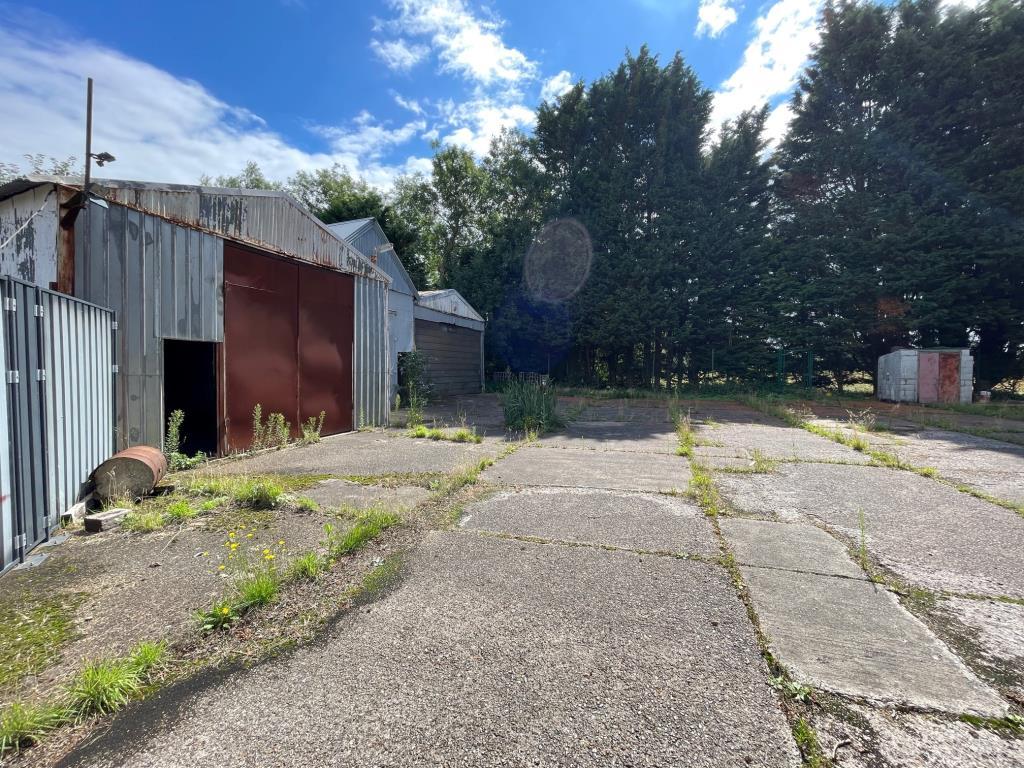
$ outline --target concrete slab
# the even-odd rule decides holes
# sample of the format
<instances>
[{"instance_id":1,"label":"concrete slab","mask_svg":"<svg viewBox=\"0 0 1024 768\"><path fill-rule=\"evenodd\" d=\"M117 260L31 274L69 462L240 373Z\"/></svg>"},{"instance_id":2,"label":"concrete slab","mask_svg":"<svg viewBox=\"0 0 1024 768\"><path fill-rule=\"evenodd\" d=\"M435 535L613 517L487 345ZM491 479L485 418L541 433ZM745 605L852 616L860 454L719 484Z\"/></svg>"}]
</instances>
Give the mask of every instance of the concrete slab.
<instances>
[{"instance_id":1,"label":"concrete slab","mask_svg":"<svg viewBox=\"0 0 1024 768\"><path fill-rule=\"evenodd\" d=\"M910 473L875 467L800 463L779 465L773 475L717 475L717 479L723 498L743 515L776 515L783 520L799 520L801 515L816 517L853 541L859 540L861 513L864 517L868 549L886 566L911 583L931 589L967 593L1024 597L1024 518L1008 510L965 494L934 480Z\"/></svg>"},{"instance_id":2,"label":"concrete slab","mask_svg":"<svg viewBox=\"0 0 1024 768\"><path fill-rule=\"evenodd\" d=\"M1019 702L1024 703L1024 605L998 601L958 598L948 598L938 602L937 608L953 617L969 634L968 640L981 656L980 661L989 673L1008 694Z\"/></svg>"},{"instance_id":3,"label":"concrete slab","mask_svg":"<svg viewBox=\"0 0 1024 768\"><path fill-rule=\"evenodd\" d=\"M749 452L758 451L767 458L782 460L821 461L841 461L855 463L868 463L870 458L848 447L798 428L777 424L737 423L724 423L710 431L701 433L722 446Z\"/></svg>"},{"instance_id":4,"label":"concrete slab","mask_svg":"<svg viewBox=\"0 0 1024 768\"><path fill-rule=\"evenodd\" d=\"M644 422L584 421L577 421L567 425L564 431L543 436L535 445L546 447L559 447L658 453L674 455L678 446L678 439L673 426L669 424Z\"/></svg>"},{"instance_id":5,"label":"concrete slab","mask_svg":"<svg viewBox=\"0 0 1024 768\"><path fill-rule=\"evenodd\" d=\"M647 491L683 490L687 487L690 477L689 465L685 458L665 455L577 449L536 447L518 451L487 469L482 475L482 479L489 483L526 486L552 486Z\"/></svg>"},{"instance_id":6,"label":"concrete slab","mask_svg":"<svg viewBox=\"0 0 1024 768\"><path fill-rule=\"evenodd\" d=\"M461 526L468 529L489 531L561 541L607 545L629 549L690 554L710 557L718 555L719 547L708 520L694 504L681 498L658 495L587 489L537 488L528 490L508 491L467 507Z\"/></svg>"},{"instance_id":7,"label":"concrete slab","mask_svg":"<svg viewBox=\"0 0 1024 768\"><path fill-rule=\"evenodd\" d=\"M314 445L293 447L217 464L217 472L242 474L249 473L279 473L288 474L317 473L343 475L366 475L401 472L448 472L460 467L475 464L484 458L496 456L505 445L499 439L488 439L480 444L471 444L408 438L398 431L376 430L331 436Z\"/></svg>"},{"instance_id":8,"label":"concrete slab","mask_svg":"<svg viewBox=\"0 0 1024 768\"><path fill-rule=\"evenodd\" d=\"M827 533L811 525L798 523L782 523L736 518L724 518L719 521L719 526L735 556L737 563L743 565L868 580L864 571L850 559L845 546Z\"/></svg>"},{"instance_id":9,"label":"concrete slab","mask_svg":"<svg viewBox=\"0 0 1024 768\"><path fill-rule=\"evenodd\" d=\"M198 763L243 766L608 766L797 766L799 762L788 726L768 685L750 624L722 569L704 563L590 548L532 544L471 535L433 532L412 556L404 582L386 598L344 618L322 643L236 675L179 702L156 700L145 718L134 708L114 720L105 735L71 758L94 766L193 766Z\"/></svg>"},{"instance_id":10,"label":"concrete slab","mask_svg":"<svg viewBox=\"0 0 1024 768\"><path fill-rule=\"evenodd\" d=\"M849 716L842 719L825 715L816 718L814 723L823 750L829 755L836 753L836 765L846 768L876 768L883 766L906 768L1020 768L1024 765L1024 740L1005 737L994 732L952 719L923 714L873 710L867 707L851 705Z\"/></svg>"},{"instance_id":11,"label":"concrete slab","mask_svg":"<svg viewBox=\"0 0 1024 768\"><path fill-rule=\"evenodd\" d=\"M329 479L306 491L304 495L314 500L324 508L334 508L345 506L362 509L379 504L401 507L411 508L426 500L430 495L430 491L426 488L419 486L384 487L354 483L339 479Z\"/></svg>"},{"instance_id":12,"label":"concrete slab","mask_svg":"<svg viewBox=\"0 0 1024 768\"><path fill-rule=\"evenodd\" d=\"M891 593L871 583L850 579L742 566L741 571L773 653L799 681L831 692L861 697L879 705L901 705L954 713L970 712L986 716L1004 716L1008 708L1005 702L984 684L917 619L904 609Z\"/></svg>"}]
</instances>

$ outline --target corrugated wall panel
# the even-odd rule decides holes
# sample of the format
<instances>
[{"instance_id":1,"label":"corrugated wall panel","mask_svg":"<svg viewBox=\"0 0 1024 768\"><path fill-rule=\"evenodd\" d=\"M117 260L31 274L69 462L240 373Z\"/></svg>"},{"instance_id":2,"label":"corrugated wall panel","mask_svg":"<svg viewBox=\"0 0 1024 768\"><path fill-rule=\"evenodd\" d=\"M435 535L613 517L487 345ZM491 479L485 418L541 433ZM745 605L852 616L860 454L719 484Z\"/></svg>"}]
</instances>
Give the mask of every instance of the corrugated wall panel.
<instances>
[{"instance_id":1,"label":"corrugated wall panel","mask_svg":"<svg viewBox=\"0 0 1024 768\"><path fill-rule=\"evenodd\" d=\"M387 399L389 372L388 353L388 293L386 283L361 277L355 277L355 326L353 366L354 419L356 426L381 426L388 424L389 408Z\"/></svg>"},{"instance_id":2,"label":"corrugated wall panel","mask_svg":"<svg viewBox=\"0 0 1024 768\"><path fill-rule=\"evenodd\" d=\"M0 574L15 564L14 538L17 533L13 511L13 498L11 482L10 425L6 396L0 396L0 495L0 567ZM0 371L8 370L6 350L6 341L2 332L0 332Z\"/></svg>"},{"instance_id":3,"label":"corrugated wall panel","mask_svg":"<svg viewBox=\"0 0 1024 768\"><path fill-rule=\"evenodd\" d=\"M86 481L91 471L114 452L114 436L112 350L114 317L112 312L56 293L40 292L43 306L44 344L46 367L47 447L48 465L48 513L53 521L78 500L81 485Z\"/></svg>"},{"instance_id":4,"label":"corrugated wall panel","mask_svg":"<svg viewBox=\"0 0 1024 768\"><path fill-rule=\"evenodd\" d=\"M114 311L120 323L118 359L122 374L118 379L118 447L143 444L160 446L163 434L162 345L163 338L217 342L223 341L223 240L210 234L184 227L151 215L115 204L105 208L95 204L80 216L76 226L76 296ZM90 247L85 249L85 215L89 215Z\"/></svg>"}]
</instances>

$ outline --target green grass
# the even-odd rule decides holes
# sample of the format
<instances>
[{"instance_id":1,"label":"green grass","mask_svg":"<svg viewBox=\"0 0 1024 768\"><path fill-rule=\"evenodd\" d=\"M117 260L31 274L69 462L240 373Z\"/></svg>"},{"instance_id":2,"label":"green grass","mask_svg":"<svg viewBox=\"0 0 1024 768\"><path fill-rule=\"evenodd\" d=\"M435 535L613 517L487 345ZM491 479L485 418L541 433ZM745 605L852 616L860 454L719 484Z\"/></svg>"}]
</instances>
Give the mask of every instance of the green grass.
<instances>
[{"instance_id":1,"label":"green grass","mask_svg":"<svg viewBox=\"0 0 1024 768\"><path fill-rule=\"evenodd\" d=\"M272 480L265 478L248 478L235 488L232 497L235 502L241 506L251 509L260 510L272 509L276 507L285 491L281 485Z\"/></svg>"},{"instance_id":2,"label":"green grass","mask_svg":"<svg viewBox=\"0 0 1024 768\"><path fill-rule=\"evenodd\" d=\"M13 602L0 610L0 689L15 684L27 676L41 672L59 659L61 646L73 637L73 604L53 597L27 599L22 602Z\"/></svg>"},{"instance_id":3,"label":"green grass","mask_svg":"<svg viewBox=\"0 0 1024 768\"><path fill-rule=\"evenodd\" d=\"M141 693L142 687L140 676L135 668L123 660L101 660L87 664L75 677L68 688L68 699L70 708L76 718L80 720L95 714L110 714L126 704L135 696Z\"/></svg>"},{"instance_id":4,"label":"green grass","mask_svg":"<svg viewBox=\"0 0 1024 768\"><path fill-rule=\"evenodd\" d=\"M391 472L372 475L348 475L344 477L345 480L366 486L379 486L389 488L393 488L405 485L410 486L417 486L431 489L446 476L444 472Z\"/></svg>"},{"instance_id":5,"label":"green grass","mask_svg":"<svg viewBox=\"0 0 1024 768\"><path fill-rule=\"evenodd\" d=\"M182 499L169 504L166 511L166 515L171 521L180 522L184 522L197 516L198 512L191 505L187 500Z\"/></svg>"},{"instance_id":6,"label":"green grass","mask_svg":"<svg viewBox=\"0 0 1024 768\"><path fill-rule=\"evenodd\" d=\"M707 467L696 462L691 462L691 479L689 484L688 495L700 506L704 513L710 517L716 517L724 511L722 501L710 472Z\"/></svg>"},{"instance_id":7,"label":"green grass","mask_svg":"<svg viewBox=\"0 0 1024 768\"><path fill-rule=\"evenodd\" d=\"M37 703L13 702L0 713L0 755L40 743L47 733L69 723L79 722L89 717L108 714L116 711L134 699L139 698L154 684L157 674L167 666L168 651L165 643L142 642L135 646L126 657L93 661L87 663L52 701Z\"/></svg>"},{"instance_id":8,"label":"green grass","mask_svg":"<svg viewBox=\"0 0 1024 768\"><path fill-rule=\"evenodd\" d=\"M281 588L281 578L274 566L264 566L245 574L237 579L234 585L237 596L235 607L236 611L243 612L270 604L277 598Z\"/></svg>"},{"instance_id":9,"label":"green grass","mask_svg":"<svg viewBox=\"0 0 1024 768\"><path fill-rule=\"evenodd\" d=\"M356 551L377 537L382 532L400 522L401 518L397 513L376 505L361 512L351 527L343 533L330 524L324 526L326 537L324 544L330 558L336 559Z\"/></svg>"},{"instance_id":10,"label":"green grass","mask_svg":"<svg viewBox=\"0 0 1024 768\"><path fill-rule=\"evenodd\" d=\"M825 768L832 765L832 761L827 758L823 752L813 727L803 718L797 718L792 725L792 733L804 759L804 765L810 768Z\"/></svg>"},{"instance_id":11,"label":"green grass","mask_svg":"<svg viewBox=\"0 0 1024 768\"><path fill-rule=\"evenodd\" d=\"M25 704L15 701L0 713L0 757L9 752L17 752L26 747L33 746L41 742L46 733L62 725L68 718L66 709L62 706L45 703L39 704Z\"/></svg>"},{"instance_id":12,"label":"green grass","mask_svg":"<svg viewBox=\"0 0 1024 768\"><path fill-rule=\"evenodd\" d=\"M691 418L689 412L683 415L679 409L678 404L674 404L670 409L677 433L678 445L676 451L677 455L683 456L688 458L692 457L694 448L696 444L696 437L692 425Z\"/></svg>"},{"instance_id":13,"label":"green grass","mask_svg":"<svg viewBox=\"0 0 1024 768\"><path fill-rule=\"evenodd\" d=\"M120 527L125 530L136 533L147 533L162 529L167 524L163 512L158 509L141 509L129 512L121 521Z\"/></svg>"},{"instance_id":14,"label":"green grass","mask_svg":"<svg viewBox=\"0 0 1024 768\"><path fill-rule=\"evenodd\" d=\"M305 512L315 512L320 510L320 504L313 499L305 496L296 499L295 504L298 509Z\"/></svg>"},{"instance_id":15,"label":"green grass","mask_svg":"<svg viewBox=\"0 0 1024 768\"><path fill-rule=\"evenodd\" d=\"M475 431L464 427L453 430L446 430L438 428L429 428L422 424L418 424L409 430L408 435L413 438L422 438L434 440L440 440L461 443L481 443L483 438L475 433Z\"/></svg>"},{"instance_id":16,"label":"green grass","mask_svg":"<svg viewBox=\"0 0 1024 768\"><path fill-rule=\"evenodd\" d=\"M505 424L508 429L520 432L532 431L541 434L564 426L564 422L557 410L557 397L553 389L529 382L511 382L505 389L501 395Z\"/></svg>"},{"instance_id":17,"label":"green grass","mask_svg":"<svg viewBox=\"0 0 1024 768\"><path fill-rule=\"evenodd\" d=\"M403 554L399 552L391 555L364 576L362 582L362 589L371 596L376 596L394 585L398 580L403 560Z\"/></svg>"},{"instance_id":18,"label":"green grass","mask_svg":"<svg viewBox=\"0 0 1024 768\"><path fill-rule=\"evenodd\" d=\"M326 569L326 562L315 552L309 552L294 559L288 566L286 573L286 577L292 581L315 581Z\"/></svg>"}]
</instances>

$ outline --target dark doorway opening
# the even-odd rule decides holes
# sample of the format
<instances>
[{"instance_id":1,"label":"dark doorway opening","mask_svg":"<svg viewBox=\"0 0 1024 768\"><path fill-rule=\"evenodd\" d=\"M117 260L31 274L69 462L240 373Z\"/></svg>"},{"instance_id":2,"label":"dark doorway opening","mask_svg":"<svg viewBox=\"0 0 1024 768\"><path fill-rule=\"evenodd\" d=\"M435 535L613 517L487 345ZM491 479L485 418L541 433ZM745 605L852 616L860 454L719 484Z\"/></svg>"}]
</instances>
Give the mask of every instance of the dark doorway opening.
<instances>
[{"instance_id":1,"label":"dark doorway opening","mask_svg":"<svg viewBox=\"0 0 1024 768\"><path fill-rule=\"evenodd\" d=\"M165 426L168 417L175 410L183 411L185 416L181 431L182 440L180 451L191 456L198 452L210 455L216 454L218 447L217 391L216 382L216 344L211 342L164 340L164 412Z\"/></svg>"}]
</instances>

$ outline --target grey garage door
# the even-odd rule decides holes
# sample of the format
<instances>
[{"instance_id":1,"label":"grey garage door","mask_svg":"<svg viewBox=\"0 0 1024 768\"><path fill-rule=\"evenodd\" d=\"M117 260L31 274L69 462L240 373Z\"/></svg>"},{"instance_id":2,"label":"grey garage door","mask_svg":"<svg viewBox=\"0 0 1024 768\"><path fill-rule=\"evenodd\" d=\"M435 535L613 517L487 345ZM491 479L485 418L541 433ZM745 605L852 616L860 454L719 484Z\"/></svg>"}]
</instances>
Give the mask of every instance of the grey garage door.
<instances>
[{"instance_id":1,"label":"grey garage door","mask_svg":"<svg viewBox=\"0 0 1024 768\"><path fill-rule=\"evenodd\" d=\"M427 361L427 374L433 386L435 394L442 395L477 393L481 391L482 373L481 332L459 326L415 319L415 347L423 353Z\"/></svg>"}]
</instances>

